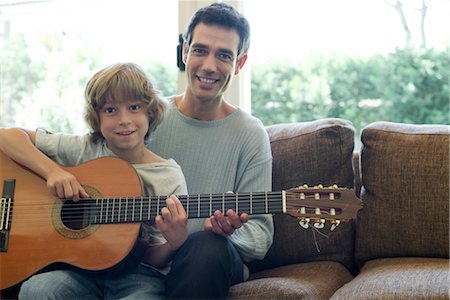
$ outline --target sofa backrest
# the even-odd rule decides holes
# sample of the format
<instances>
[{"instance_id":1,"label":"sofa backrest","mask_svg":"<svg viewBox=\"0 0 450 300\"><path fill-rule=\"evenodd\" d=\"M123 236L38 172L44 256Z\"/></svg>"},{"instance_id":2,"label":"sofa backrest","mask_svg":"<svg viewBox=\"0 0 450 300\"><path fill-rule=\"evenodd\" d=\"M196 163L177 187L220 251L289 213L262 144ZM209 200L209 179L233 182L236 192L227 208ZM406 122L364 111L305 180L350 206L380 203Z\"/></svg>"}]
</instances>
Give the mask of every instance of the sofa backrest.
<instances>
[{"instance_id":1,"label":"sofa backrest","mask_svg":"<svg viewBox=\"0 0 450 300\"><path fill-rule=\"evenodd\" d=\"M361 196L364 206L358 213L356 236L356 259L360 267L365 261L377 258L417 256L449 258L449 148L450 125L414 125L384 122L376 122L362 129L361 178L362 183Z\"/></svg>"},{"instance_id":2,"label":"sofa backrest","mask_svg":"<svg viewBox=\"0 0 450 300\"><path fill-rule=\"evenodd\" d=\"M327 186L335 184L341 187L353 188L353 178L352 160L355 132L351 122L345 120L333 118L307 122L283 124L279 124L267 127L270 139L273 157L273 191L283 190L305 184L312 186L320 184ZM330 260L341 262L350 269L353 269L354 255L354 223L343 223L331 233L329 224L318 232L311 228L305 229L301 227L296 219L288 215L274 215L274 243L263 260L250 263L250 270L254 271L299 262Z\"/></svg>"}]
</instances>

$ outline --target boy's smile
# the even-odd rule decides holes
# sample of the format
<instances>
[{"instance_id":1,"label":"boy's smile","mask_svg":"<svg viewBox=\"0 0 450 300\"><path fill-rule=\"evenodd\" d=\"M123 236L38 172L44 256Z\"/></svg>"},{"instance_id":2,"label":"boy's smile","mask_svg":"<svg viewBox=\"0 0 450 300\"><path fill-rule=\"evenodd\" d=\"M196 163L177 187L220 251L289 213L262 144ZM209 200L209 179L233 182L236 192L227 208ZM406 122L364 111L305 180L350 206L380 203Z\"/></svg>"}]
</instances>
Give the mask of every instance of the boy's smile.
<instances>
[{"instance_id":1,"label":"boy's smile","mask_svg":"<svg viewBox=\"0 0 450 300\"><path fill-rule=\"evenodd\" d=\"M118 100L114 101L108 101L99 112L100 118L100 128L109 148L117 155L120 157L130 157L130 155L140 155L144 147L144 138L148 131L148 117L145 104L143 101L135 100Z\"/></svg>"}]
</instances>

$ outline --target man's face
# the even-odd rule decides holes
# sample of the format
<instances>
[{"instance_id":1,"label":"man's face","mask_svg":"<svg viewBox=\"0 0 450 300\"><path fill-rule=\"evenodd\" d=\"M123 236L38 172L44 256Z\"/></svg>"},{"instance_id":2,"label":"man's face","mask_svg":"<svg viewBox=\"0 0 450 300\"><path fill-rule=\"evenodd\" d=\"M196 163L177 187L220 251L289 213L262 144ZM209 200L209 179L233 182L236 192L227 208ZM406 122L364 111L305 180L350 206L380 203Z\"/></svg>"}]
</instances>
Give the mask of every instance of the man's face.
<instances>
[{"instance_id":1,"label":"man's face","mask_svg":"<svg viewBox=\"0 0 450 300\"><path fill-rule=\"evenodd\" d=\"M201 101L213 101L222 99L224 93L230 84L234 76L238 74L246 59L246 54L238 60L237 53L240 40L238 33L234 30L215 25L208 25L200 23L194 28L192 41L190 46L184 45L184 54L183 58L186 66L187 85L188 83L187 95Z\"/></svg>"}]
</instances>

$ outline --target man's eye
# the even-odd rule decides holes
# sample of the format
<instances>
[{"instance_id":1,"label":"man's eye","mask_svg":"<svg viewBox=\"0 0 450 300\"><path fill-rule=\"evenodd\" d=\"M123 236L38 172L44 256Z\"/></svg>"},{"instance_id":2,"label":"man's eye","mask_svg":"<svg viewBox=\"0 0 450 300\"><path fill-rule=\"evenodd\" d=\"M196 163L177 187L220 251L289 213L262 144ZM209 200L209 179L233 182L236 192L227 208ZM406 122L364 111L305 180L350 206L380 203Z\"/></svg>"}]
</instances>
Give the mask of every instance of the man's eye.
<instances>
[{"instance_id":1,"label":"man's eye","mask_svg":"<svg viewBox=\"0 0 450 300\"><path fill-rule=\"evenodd\" d=\"M206 54L206 50L201 48L192 48L192 52L197 55L201 55Z\"/></svg>"},{"instance_id":2,"label":"man's eye","mask_svg":"<svg viewBox=\"0 0 450 300\"><path fill-rule=\"evenodd\" d=\"M233 56L229 54L225 53L219 53L218 56L220 60L225 61L231 61L233 60Z\"/></svg>"}]
</instances>

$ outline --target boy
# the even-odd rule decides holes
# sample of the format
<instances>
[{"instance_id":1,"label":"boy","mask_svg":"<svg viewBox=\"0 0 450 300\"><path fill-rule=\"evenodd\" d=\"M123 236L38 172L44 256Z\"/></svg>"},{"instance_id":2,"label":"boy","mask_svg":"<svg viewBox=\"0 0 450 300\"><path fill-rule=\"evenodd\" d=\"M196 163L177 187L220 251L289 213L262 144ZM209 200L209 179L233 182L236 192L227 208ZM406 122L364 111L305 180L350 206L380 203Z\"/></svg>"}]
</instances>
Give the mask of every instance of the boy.
<instances>
[{"instance_id":1,"label":"boy","mask_svg":"<svg viewBox=\"0 0 450 300\"><path fill-rule=\"evenodd\" d=\"M165 160L145 147L145 142L149 135L161 122L165 109L164 103L160 100L149 79L137 65L130 63L112 65L99 71L88 82L85 90L86 110L85 118L91 129L89 134L81 136L54 134L41 130L35 132L22 130L17 128L0 128L0 150L17 162L27 167L44 178L51 193L56 197L78 201L82 198L89 196L74 176L61 168L57 163L67 166L77 165L86 161L103 156L116 156L132 164L141 180L144 196L186 194L187 190L185 180L180 167L173 159ZM142 244L149 245L144 252L141 265L130 267L117 276L92 276L77 270L58 270L34 275L22 285L19 297L25 299L121 298L125 297L139 299L161 297L164 290L163 276L168 270L168 264L177 249L183 244L187 237L187 216L179 200L173 195L166 200L167 205L155 219L157 225L142 224Z\"/></svg>"}]
</instances>

